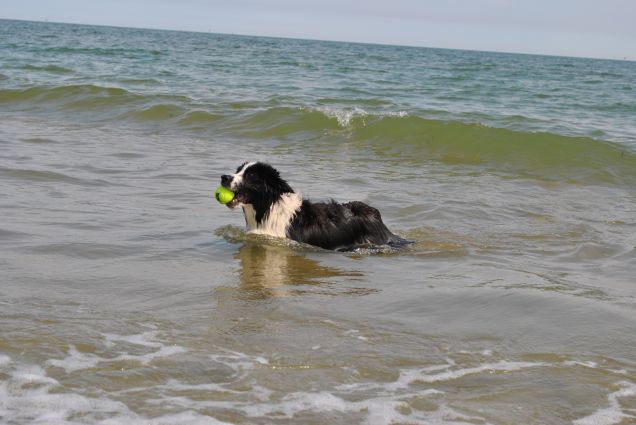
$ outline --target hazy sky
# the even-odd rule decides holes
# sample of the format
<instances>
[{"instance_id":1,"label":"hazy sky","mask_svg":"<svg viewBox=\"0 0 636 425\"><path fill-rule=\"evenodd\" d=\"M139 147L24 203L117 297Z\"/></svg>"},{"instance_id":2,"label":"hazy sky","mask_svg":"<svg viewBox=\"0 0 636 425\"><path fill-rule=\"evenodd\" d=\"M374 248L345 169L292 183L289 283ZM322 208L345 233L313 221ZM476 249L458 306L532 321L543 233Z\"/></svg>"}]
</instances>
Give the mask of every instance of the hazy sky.
<instances>
[{"instance_id":1,"label":"hazy sky","mask_svg":"<svg viewBox=\"0 0 636 425\"><path fill-rule=\"evenodd\" d=\"M499 51L597 57L636 59L636 0L368 0L146 0L0 0L0 18L156 28L333 40Z\"/></svg>"}]
</instances>

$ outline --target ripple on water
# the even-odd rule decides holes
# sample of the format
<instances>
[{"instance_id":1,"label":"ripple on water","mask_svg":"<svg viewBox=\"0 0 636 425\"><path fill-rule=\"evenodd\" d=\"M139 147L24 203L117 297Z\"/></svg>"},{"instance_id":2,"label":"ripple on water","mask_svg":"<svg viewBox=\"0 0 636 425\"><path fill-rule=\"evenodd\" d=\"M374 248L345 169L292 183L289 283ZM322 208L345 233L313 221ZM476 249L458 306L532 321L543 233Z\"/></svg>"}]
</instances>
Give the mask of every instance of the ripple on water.
<instances>
[{"instance_id":1,"label":"ripple on water","mask_svg":"<svg viewBox=\"0 0 636 425\"><path fill-rule=\"evenodd\" d=\"M4 168L0 168L0 176L4 176L19 182L45 182L70 184L89 187L102 186L109 186L112 184L106 180L98 179L92 179L76 177L66 174L54 171L46 170L20 169Z\"/></svg>"},{"instance_id":2,"label":"ripple on water","mask_svg":"<svg viewBox=\"0 0 636 425\"><path fill-rule=\"evenodd\" d=\"M27 249L28 252L38 254L62 256L85 259L99 259L122 258L137 255L143 251L144 247L140 245L134 245L128 244L124 245L92 243L87 242L85 243L77 242L75 243L52 243L44 245L34 246Z\"/></svg>"}]
</instances>

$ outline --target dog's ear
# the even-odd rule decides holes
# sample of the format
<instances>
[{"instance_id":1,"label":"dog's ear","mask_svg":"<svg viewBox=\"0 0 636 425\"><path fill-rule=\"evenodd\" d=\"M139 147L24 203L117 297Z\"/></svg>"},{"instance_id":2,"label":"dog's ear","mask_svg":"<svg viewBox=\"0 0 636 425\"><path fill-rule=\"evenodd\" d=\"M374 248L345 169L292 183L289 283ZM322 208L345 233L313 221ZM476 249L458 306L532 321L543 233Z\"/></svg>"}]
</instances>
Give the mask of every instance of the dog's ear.
<instances>
[{"instance_id":1,"label":"dog's ear","mask_svg":"<svg viewBox=\"0 0 636 425\"><path fill-rule=\"evenodd\" d=\"M265 163L259 163L260 167L260 171L264 177L263 180L265 186L265 190L270 193L275 195L279 195L283 193L293 193L293 191L286 181L281 178L279 171L270 165Z\"/></svg>"},{"instance_id":2,"label":"dog's ear","mask_svg":"<svg viewBox=\"0 0 636 425\"><path fill-rule=\"evenodd\" d=\"M241 165L237 167L236 172L237 173L238 173L250 162L246 161L241 164Z\"/></svg>"}]
</instances>

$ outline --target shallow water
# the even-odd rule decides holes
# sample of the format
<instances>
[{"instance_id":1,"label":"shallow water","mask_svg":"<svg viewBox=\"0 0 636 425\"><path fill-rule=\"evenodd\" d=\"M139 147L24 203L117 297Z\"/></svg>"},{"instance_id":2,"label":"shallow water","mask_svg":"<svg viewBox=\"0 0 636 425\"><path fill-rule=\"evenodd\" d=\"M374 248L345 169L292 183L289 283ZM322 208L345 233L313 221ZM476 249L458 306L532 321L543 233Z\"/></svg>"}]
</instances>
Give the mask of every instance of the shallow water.
<instances>
[{"instance_id":1,"label":"shallow water","mask_svg":"<svg viewBox=\"0 0 636 425\"><path fill-rule=\"evenodd\" d=\"M4 35L0 51L0 288L0 423L41 423L166 424L183 423L308 424L628 424L636 422L636 162L633 114L634 63L448 51L0 21ZM272 162L296 190L313 199L362 200L378 208L392 231L417 242L404 249L335 253L244 233L242 215L217 204L212 195L220 175L253 158Z\"/></svg>"}]
</instances>

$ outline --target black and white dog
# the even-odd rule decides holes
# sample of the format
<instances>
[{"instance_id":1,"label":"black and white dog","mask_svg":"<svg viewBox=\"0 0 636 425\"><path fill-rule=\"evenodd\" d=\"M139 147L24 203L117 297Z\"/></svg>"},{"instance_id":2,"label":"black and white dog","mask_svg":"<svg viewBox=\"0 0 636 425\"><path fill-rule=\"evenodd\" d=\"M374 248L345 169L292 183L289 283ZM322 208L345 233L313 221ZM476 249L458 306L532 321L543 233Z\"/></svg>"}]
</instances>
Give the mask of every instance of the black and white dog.
<instances>
[{"instance_id":1,"label":"black and white dog","mask_svg":"<svg viewBox=\"0 0 636 425\"><path fill-rule=\"evenodd\" d=\"M410 242L390 232L382 221L378 210L362 202L357 201L341 204L334 201L323 203L313 203L296 193L271 165L260 162L247 162L238 167L235 174L221 176L221 184L235 193L233 200L226 205L232 209L243 207L248 232L286 238L331 250L347 251L358 247L383 245L400 246Z\"/></svg>"}]
</instances>

